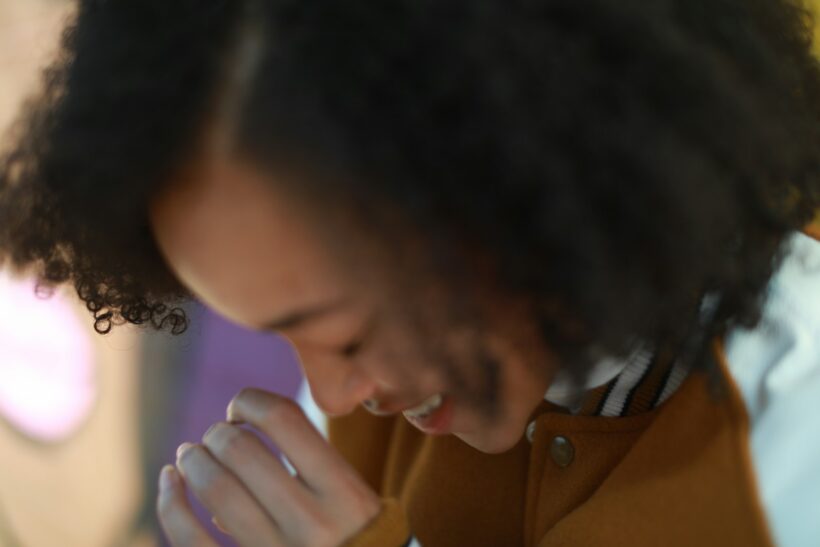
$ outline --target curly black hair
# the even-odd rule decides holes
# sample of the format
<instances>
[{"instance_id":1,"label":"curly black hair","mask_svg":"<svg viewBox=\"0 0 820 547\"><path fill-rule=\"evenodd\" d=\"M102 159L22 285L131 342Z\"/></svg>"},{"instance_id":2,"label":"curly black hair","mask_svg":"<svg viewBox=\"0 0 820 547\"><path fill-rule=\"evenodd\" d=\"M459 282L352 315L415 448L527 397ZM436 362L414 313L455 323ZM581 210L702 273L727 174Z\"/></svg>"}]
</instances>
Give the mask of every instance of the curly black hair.
<instances>
[{"instance_id":1,"label":"curly black hair","mask_svg":"<svg viewBox=\"0 0 820 547\"><path fill-rule=\"evenodd\" d=\"M316 175L301 178L303 192L326 207L358 207L370 225L389 224L385 209L401 216L403 227L429 243L429 254L448 265L456 248L473 247L496 262L500 287L531 302L546 343L564 356L576 356L586 347L622 352L626 340L684 339L698 314L698 329L711 334L758 322L766 284L780 261L786 236L807 224L820 206L820 69L811 53L812 15L799 0L423 0L140 0L81 0L58 57L44 75L42 93L28 104L0 170L0 254L16 268L34 268L44 284L72 282L103 333L119 323L149 324L181 333L188 321L176 305L189 296L168 271L152 239L146 210L176 168L196 153L203 132L220 116L231 119L230 139L237 155L265 169L297 168ZM464 268L439 268L457 292ZM714 306L708 318L696 312L707 294Z\"/></svg>"}]
</instances>

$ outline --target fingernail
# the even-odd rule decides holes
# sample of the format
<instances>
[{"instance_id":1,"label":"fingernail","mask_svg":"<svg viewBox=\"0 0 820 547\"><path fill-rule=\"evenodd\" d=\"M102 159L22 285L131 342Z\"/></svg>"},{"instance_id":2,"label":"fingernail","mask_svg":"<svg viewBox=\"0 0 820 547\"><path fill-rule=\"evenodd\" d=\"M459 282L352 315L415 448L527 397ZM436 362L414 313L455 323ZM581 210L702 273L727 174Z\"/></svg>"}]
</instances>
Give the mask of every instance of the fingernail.
<instances>
[{"instance_id":1,"label":"fingernail","mask_svg":"<svg viewBox=\"0 0 820 547\"><path fill-rule=\"evenodd\" d=\"M184 442L177 447L176 455L177 459L180 459L185 451L192 446L193 446L193 444L189 442Z\"/></svg>"},{"instance_id":2,"label":"fingernail","mask_svg":"<svg viewBox=\"0 0 820 547\"><path fill-rule=\"evenodd\" d=\"M230 535L228 531L223 527L215 517L214 516L211 520L214 526L222 533Z\"/></svg>"},{"instance_id":3,"label":"fingernail","mask_svg":"<svg viewBox=\"0 0 820 547\"><path fill-rule=\"evenodd\" d=\"M235 404L232 400L231 402L226 409L226 421L230 423L236 423L238 420L234 417L235 413Z\"/></svg>"},{"instance_id":4,"label":"fingernail","mask_svg":"<svg viewBox=\"0 0 820 547\"><path fill-rule=\"evenodd\" d=\"M218 422L211 425L202 436L203 441L212 433L215 428L221 424L222 423Z\"/></svg>"},{"instance_id":5,"label":"fingernail","mask_svg":"<svg viewBox=\"0 0 820 547\"><path fill-rule=\"evenodd\" d=\"M175 469L173 465L167 464L161 470L159 480L160 491L166 491L170 489L175 483L176 479L176 473Z\"/></svg>"}]
</instances>

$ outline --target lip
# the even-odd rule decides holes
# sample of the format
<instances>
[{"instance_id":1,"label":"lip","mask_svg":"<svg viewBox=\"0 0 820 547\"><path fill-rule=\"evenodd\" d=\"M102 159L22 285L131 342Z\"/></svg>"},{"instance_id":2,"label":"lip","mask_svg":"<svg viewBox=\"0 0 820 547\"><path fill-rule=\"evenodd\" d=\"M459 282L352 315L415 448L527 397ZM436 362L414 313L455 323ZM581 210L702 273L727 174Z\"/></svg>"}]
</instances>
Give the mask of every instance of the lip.
<instances>
[{"instance_id":1,"label":"lip","mask_svg":"<svg viewBox=\"0 0 820 547\"><path fill-rule=\"evenodd\" d=\"M416 400L414 403L404 402L396 404L395 402L391 403L380 404L376 407L370 406L365 402L361 404L367 411L376 416L392 416L417 407L426 401L430 396Z\"/></svg>"},{"instance_id":2,"label":"lip","mask_svg":"<svg viewBox=\"0 0 820 547\"><path fill-rule=\"evenodd\" d=\"M425 399L421 399L418 403L412 404L403 403L399 404L380 404L375 407L371 406L366 403L363 403L364 408L373 415L380 416L392 416L404 412L404 411L415 407L424 402Z\"/></svg>"},{"instance_id":3,"label":"lip","mask_svg":"<svg viewBox=\"0 0 820 547\"><path fill-rule=\"evenodd\" d=\"M412 418L404 415L405 419L418 429L427 434L432 435L445 435L451 433L451 429L453 417L453 406L452 399L447 395L443 395L443 400L440 406L429 415L423 418Z\"/></svg>"},{"instance_id":4,"label":"lip","mask_svg":"<svg viewBox=\"0 0 820 547\"><path fill-rule=\"evenodd\" d=\"M370 414L377 416L384 417L391 416L401 411L401 410L394 406L389 406L373 405L363 402L362 405Z\"/></svg>"}]
</instances>

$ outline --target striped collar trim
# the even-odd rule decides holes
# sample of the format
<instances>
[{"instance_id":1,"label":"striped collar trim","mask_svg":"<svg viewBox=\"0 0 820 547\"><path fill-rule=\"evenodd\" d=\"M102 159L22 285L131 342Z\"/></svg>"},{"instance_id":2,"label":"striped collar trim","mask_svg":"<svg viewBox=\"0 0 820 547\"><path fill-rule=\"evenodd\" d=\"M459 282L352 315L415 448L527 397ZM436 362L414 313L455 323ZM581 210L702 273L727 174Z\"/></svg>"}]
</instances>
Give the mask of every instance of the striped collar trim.
<instances>
[{"instance_id":1,"label":"striped collar trim","mask_svg":"<svg viewBox=\"0 0 820 547\"><path fill-rule=\"evenodd\" d=\"M609 372L615 375L603 383L597 382L592 384L597 386L582 393L573 401L569 401L566 397L560 402L556 400L554 390L548 391L545 400L566 407L572 414L587 416L623 417L640 414L651 410L663 403L681 386L688 375L690 368L672 352L666 349L656 350L652 348L642 347L631 354L629 358L619 363L609 362Z\"/></svg>"}]
</instances>

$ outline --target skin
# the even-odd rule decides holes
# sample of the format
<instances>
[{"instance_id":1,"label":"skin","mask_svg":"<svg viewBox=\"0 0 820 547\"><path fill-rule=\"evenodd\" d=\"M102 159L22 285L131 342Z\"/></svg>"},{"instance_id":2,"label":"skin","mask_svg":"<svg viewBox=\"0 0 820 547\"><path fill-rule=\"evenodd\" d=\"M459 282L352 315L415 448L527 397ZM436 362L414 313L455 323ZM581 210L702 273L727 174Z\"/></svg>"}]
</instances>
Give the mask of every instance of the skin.
<instances>
[{"instance_id":1,"label":"skin","mask_svg":"<svg viewBox=\"0 0 820 547\"><path fill-rule=\"evenodd\" d=\"M442 366L425 361L424 340L404 325L391 311L390 300L377 282L358 282L328 248L311 219L317 218L281 189L274 177L217 153L182 170L151 207L150 216L155 238L172 271L197 298L230 320L253 329L277 331L293 344L318 406L332 417L351 412L368 399L378 399L381 413L392 413L413 407L436 393L447 393L453 400L452 434L479 450L493 454L510 449L520 440L531 413L543 398L551 378L530 365L534 355L542 364L550 360L522 311L513 301L494 297L484 307L495 321L484 342L500 365L498 388L499 411L492 417L452 393ZM200 444L184 445L178 454L177 467L163 470L158 508L166 532L174 545L208 545L181 492L186 484L241 545L338 545L365 526L379 511L378 497L310 425L295 405L275 395L252 391L240 394L229 407L228 419L249 423L278 445L299 472L297 480L287 475L265 448L237 427L224 423L211 429ZM467 343L457 330L442 336L453 349ZM361 270L375 272L385 270L373 264Z\"/></svg>"}]
</instances>

